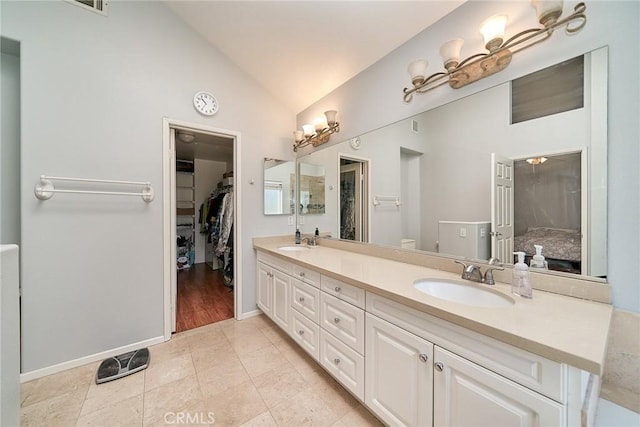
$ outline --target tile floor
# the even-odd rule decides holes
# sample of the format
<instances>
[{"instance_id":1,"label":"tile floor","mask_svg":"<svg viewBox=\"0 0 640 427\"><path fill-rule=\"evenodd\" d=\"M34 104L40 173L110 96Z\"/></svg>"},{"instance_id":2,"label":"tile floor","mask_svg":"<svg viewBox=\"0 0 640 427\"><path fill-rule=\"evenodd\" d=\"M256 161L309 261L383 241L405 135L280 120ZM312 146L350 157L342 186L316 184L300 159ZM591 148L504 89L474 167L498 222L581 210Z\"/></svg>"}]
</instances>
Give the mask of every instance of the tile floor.
<instances>
[{"instance_id":1,"label":"tile floor","mask_svg":"<svg viewBox=\"0 0 640 427\"><path fill-rule=\"evenodd\" d=\"M151 361L146 370L112 382L96 385L94 380L98 362L55 374L22 384L21 395L21 426L83 426L88 425L121 426L193 425L238 426L373 426L382 425L354 397L347 392L283 332L265 316L257 316L239 322L231 319L177 334L168 342L150 347Z\"/></svg>"}]
</instances>

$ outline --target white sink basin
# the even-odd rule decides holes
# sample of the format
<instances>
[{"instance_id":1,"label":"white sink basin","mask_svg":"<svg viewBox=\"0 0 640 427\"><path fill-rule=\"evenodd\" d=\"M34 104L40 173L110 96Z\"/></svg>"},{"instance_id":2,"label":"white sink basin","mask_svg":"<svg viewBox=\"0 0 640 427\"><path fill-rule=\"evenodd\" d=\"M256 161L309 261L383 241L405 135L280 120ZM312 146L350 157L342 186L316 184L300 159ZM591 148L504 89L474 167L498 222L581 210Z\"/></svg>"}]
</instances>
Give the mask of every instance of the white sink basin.
<instances>
[{"instance_id":1,"label":"white sink basin","mask_svg":"<svg viewBox=\"0 0 640 427\"><path fill-rule=\"evenodd\" d=\"M510 297L487 288L480 287L485 285L466 283L452 280L440 279L426 279L419 279L414 282L414 287L418 290L424 293L437 298L465 305L480 307L506 307L511 306L516 302Z\"/></svg>"},{"instance_id":2,"label":"white sink basin","mask_svg":"<svg viewBox=\"0 0 640 427\"><path fill-rule=\"evenodd\" d=\"M304 251L309 250L309 247L308 246L298 245L293 245L291 246L282 246L277 248L280 250L285 251L289 251L293 252L298 251Z\"/></svg>"}]
</instances>

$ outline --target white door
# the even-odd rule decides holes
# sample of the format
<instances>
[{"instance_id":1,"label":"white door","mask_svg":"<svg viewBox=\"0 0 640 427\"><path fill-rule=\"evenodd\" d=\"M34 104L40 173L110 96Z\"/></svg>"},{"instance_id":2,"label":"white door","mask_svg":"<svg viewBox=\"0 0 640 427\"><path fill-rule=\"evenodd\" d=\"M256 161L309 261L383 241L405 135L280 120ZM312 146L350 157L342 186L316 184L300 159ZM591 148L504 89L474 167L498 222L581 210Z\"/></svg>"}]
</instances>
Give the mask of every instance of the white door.
<instances>
[{"instance_id":1,"label":"white door","mask_svg":"<svg viewBox=\"0 0 640 427\"><path fill-rule=\"evenodd\" d=\"M433 423L437 426L463 426L467 427L482 426L498 427L503 426L558 426L566 424L563 405L540 395L454 354L436 346L434 352L434 392Z\"/></svg>"},{"instance_id":2,"label":"white door","mask_svg":"<svg viewBox=\"0 0 640 427\"><path fill-rule=\"evenodd\" d=\"M512 263L513 259L514 221L513 179L514 173L513 160L501 156L492 152L492 163L491 168L492 176L491 199L491 234L492 238L491 255L493 258L497 258L504 263Z\"/></svg>"},{"instance_id":3,"label":"white door","mask_svg":"<svg viewBox=\"0 0 640 427\"><path fill-rule=\"evenodd\" d=\"M273 297L272 314L272 318L283 330L288 331L290 327L290 277L283 273L273 270L272 277L272 293Z\"/></svg>"},{"instance_id":4,"label":"white door","mask_svg":"<svg viewBox=\"0 0 640 427\"><path fill-rule=\"evenodd\" d=\"M258 274L257 287L257 304L264 314L271 318L272 315L272 303L271 292L272 288L271 284L272 278L272 269L259 262L258 264L258 269L257 276Z\"/></svg>"},{"instance_id":5,"label":"white door","mask_svg":"<svg viewBox=\"0 0 640 427\"><path fill-rule=\"evenodd\" d=\"M365 403L386 425L401 426L431 426L433 405L432 385L433 377L433 344L372 315L366 313Z\"/></svg>"}]
</instances>

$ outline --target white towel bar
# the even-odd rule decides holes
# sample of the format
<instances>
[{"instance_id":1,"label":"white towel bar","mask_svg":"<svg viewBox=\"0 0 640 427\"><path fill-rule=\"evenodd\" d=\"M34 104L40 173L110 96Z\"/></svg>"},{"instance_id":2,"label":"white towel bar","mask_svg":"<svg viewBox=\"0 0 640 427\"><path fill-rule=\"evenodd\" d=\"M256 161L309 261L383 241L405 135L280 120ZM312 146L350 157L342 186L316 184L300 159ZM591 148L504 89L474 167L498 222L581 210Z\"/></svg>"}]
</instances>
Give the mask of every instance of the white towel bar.
<instances>
[{"instance_id":1,"label":"white towel bar","mask_svg":"<svg viewBox=\"0 0 640 427\"><path fill-rule=\"evenodd\" d=\"M399 197L391 196L385 196L375 195L373 199L373 205L376 206L380 205L382 203L386 202L390 202L395 203L395 205L399 207L401 204L400 199Z\"/></svg>"},{"instance_id":2,"label":"white towel bar","mask_svg":"<svg viewBox=\"0 0 640 427\"><path fill-rule=\"evenodd\" d=\"M60 177L41 175L39 181L34 188L34 193L37 198L41 200L48 200L56 193L95 194L110 195L140 196L145 202L150 203L154 198L154 192L150 182L126 181L65 177ZM51 180L93 183L127 185L134 185L143 186L142 191L138 192L101 191L97 190L78 190L56 189Z\"/></svg>"}]
</instances>

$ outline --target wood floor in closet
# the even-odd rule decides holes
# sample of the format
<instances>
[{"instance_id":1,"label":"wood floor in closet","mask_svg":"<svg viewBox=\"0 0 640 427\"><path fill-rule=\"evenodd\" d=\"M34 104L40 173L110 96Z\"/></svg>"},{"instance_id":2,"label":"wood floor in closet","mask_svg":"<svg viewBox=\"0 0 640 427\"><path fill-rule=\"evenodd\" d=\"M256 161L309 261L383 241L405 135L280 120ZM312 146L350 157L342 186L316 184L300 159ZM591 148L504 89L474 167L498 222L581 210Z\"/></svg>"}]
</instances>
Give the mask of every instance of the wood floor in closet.
<instances>
[{"instance_id":1,"label":"wood floor in closet","mask_svg":"<svg viewBox=\"0 0 640 427\"><path fill-rule=\"evenodd\" d=\"M234 301L233 292L223 284L223 270L213 270L204 263L192 265L190 269L179 270L177 278L178 290L176 317L176 332L180 332L234 317Z\"/></svg>"}]
</instances>

